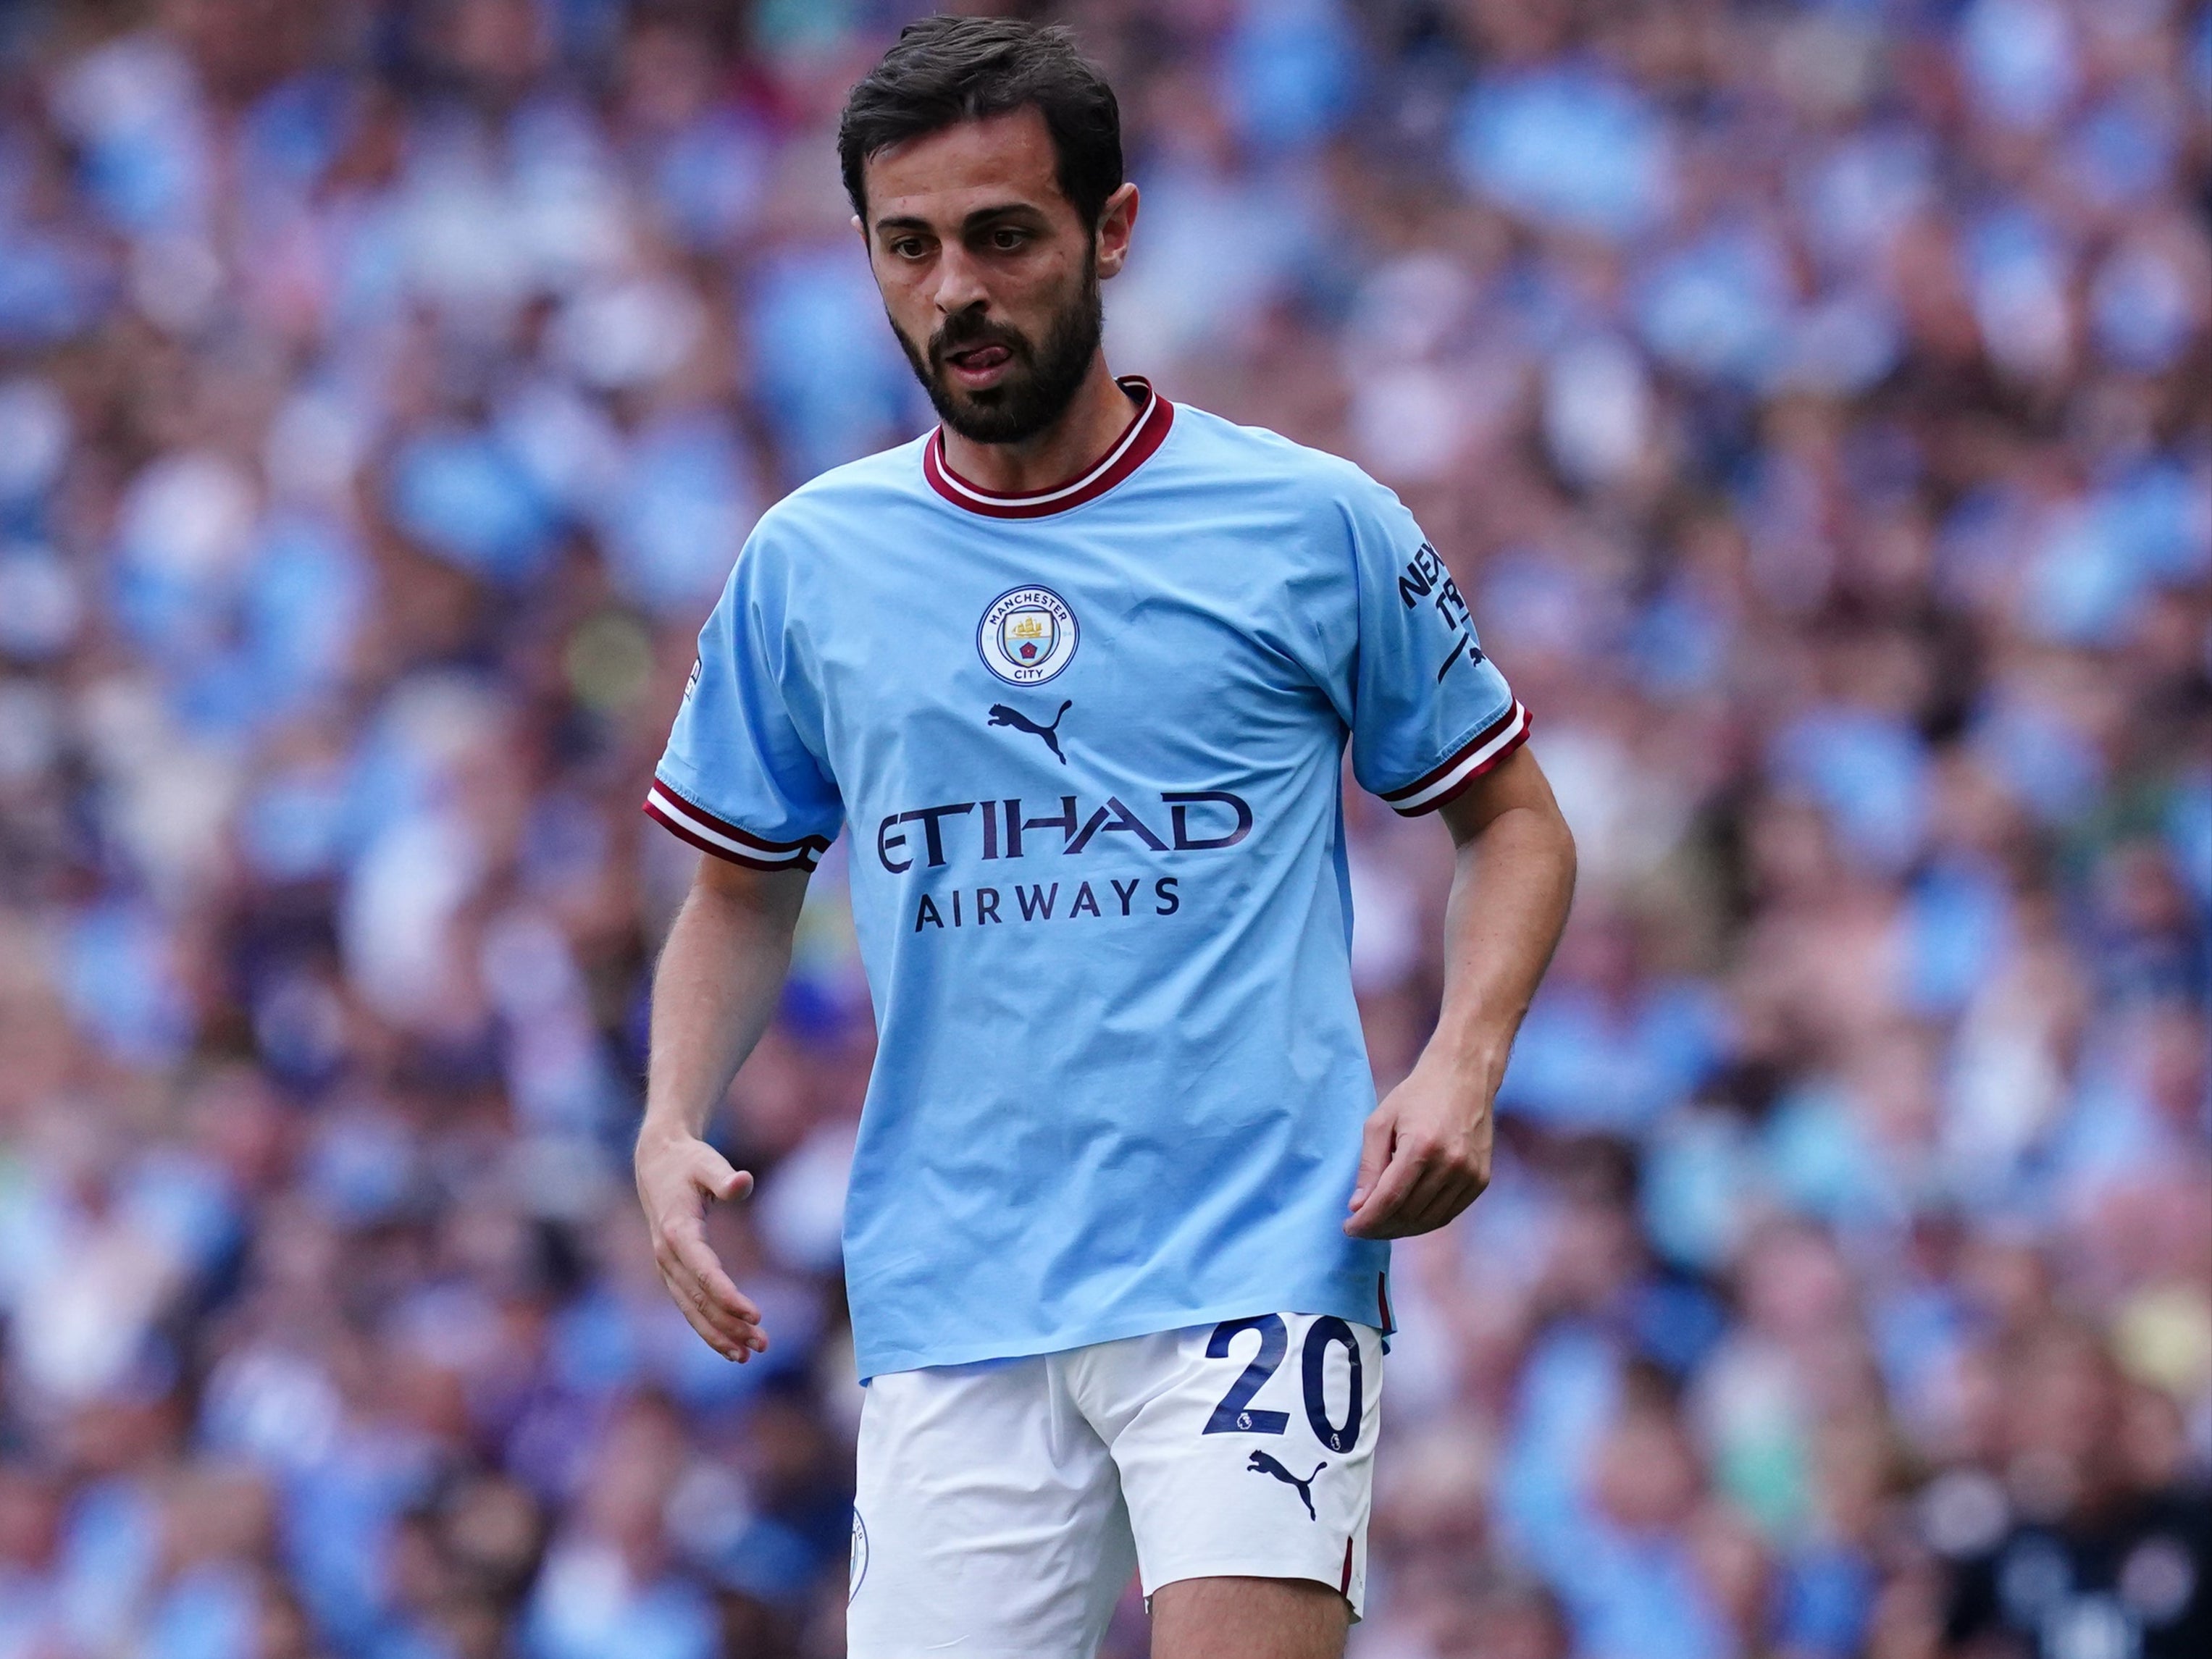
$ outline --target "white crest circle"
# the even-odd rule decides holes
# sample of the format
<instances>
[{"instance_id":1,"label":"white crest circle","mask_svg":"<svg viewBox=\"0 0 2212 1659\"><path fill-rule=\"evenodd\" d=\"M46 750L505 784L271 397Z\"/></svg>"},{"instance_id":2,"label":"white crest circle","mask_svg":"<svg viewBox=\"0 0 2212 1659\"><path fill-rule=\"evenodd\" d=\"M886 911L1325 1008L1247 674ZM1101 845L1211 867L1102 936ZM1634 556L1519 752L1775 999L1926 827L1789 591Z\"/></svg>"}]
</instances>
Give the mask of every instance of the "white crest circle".
<instances>
[{"instance_id":1,"label":"white crest circle","mask_svg":"<svg viewBox=\"0 0 2212 1659\"><path fill-rule=\"evenodd\" d=\"M996 677L1012 685L1035 685L1052 679L1066 667L1079 645L1079 629L1073 610L1056 592L1040 585L1027 585L1003 592L985 609L978 626L976 646L984 665Z\"/></svg>"}]
</instances>

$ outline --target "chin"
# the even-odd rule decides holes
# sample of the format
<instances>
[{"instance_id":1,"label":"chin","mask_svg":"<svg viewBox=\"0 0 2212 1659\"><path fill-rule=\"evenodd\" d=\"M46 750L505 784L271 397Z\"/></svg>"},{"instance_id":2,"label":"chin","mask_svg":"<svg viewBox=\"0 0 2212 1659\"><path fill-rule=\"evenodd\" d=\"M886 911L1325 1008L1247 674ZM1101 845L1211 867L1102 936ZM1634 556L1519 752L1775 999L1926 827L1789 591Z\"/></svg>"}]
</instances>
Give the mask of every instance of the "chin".
<instances>
[{"instance_id":1,"label":"chin","mask_svg":"<svg viewBox=\"0 0 2212 1659\"><path fill-rule=\"evenodd\" d=\"M1002 420L1009 401L1002 386L995 386L979 392L954 389L949 392L950 402L963 418L989 423Z\"/></svg>"},{"instance_id":2,"label":"chin","mask_svg":"<svg viewBox=\"0 0 2212 1659\"><path fill-rule=\"evenodd\" d=\"M1023 400L1002 386L976 395L949 390L939 404L939 414L950 428L972 442L994 444L1018 442L1034 435L1051 422L1024 409Z\"/></svg>"},{"instance_id":3,"label":"chin","mask_svg":"<svg viewBox=\"0 0 2212 1659\"><path fill-rule=\"evenodd\" d=\"M1010 402L1014 401L1017 389L1010 378L979 391L966 390L947 375L937 379L938 400L967 416L988 421L1002 416Z\"/></svg>"}]
</instances>

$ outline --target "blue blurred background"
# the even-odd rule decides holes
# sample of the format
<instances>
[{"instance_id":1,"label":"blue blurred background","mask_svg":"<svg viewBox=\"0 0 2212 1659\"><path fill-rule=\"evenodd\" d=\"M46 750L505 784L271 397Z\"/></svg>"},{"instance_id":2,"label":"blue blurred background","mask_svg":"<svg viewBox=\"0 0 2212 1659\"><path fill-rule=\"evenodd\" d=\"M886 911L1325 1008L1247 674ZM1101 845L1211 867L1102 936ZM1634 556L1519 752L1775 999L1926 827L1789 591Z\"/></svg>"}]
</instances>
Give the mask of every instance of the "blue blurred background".
<instances>
[{"instance_id":1,"label":"blue blurred background","mask_svg":"<svg viewBox=\"0 0 2212 1659\"><path fill-rule=\"evenodd\" d=\"M2159 1659L2211 1628L2212 1224L2205 1004L2212 884L2211 21L2178 1L1096 0L1024 11L1071 21L1118 86L1144 206L1133 264L1109 290L1112 361L1179 397L1352 456L1401 492L1445 555L1519 693L1583 853L1577 912L1507 1080L1497 1185L1465 1221L1405 1247L1361 1659L1918 1659L1945 1653ZM714 1232L775 1333L767 1363L730 1368L692 1337L658 1291L628 1180L650 961L695 856L637 812L712 596L761 507L811 474L927 425L846 222L830 139L842 95L915 8L866 0L12 0L0 23L0 1659L743 1659L840 1654L855 1387L837 1277L841 1189L872 1039L836 852L814 884L781 1019L735 1087L728 1144L763 1189ZM1352 793L1355 969L1379 1084L1404 1073L1432 1018L1447 838ZM1132 1601L1110 1652L1144 1651Z\"/></svg>"}]
</instances>

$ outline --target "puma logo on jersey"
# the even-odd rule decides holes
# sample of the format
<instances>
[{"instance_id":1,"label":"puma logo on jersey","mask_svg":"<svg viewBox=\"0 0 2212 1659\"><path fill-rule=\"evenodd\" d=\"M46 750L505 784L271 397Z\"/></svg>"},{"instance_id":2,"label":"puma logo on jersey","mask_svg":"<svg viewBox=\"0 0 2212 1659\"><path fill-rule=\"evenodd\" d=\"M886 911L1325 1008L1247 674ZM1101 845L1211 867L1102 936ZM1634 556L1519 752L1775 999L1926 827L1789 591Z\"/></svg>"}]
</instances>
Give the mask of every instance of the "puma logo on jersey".
<instances>
[{"instance_id":1,"label":"puma logo on jersey","mask_svg":"<svg viewBox=\"0 0 2212 1659\"><path fill-rule=\"evenodd\" d=\"M1056 736L1057 726L1072 704L1072 701L1064 701L1050 725L1041 726L1019 711L1003 704L994 704L990 708L988 725L1009 727L1035 735L1042 738L1063 765L1067 763Z\"/></svg>"},{"instance_id":2,"label":"puma logo on jersey","mask_svg":"<svg viewBox=\"0 0 2212 1659\"><path fill-rule=\"evenodd\" d=\"M1246 1467L1248 1472L1266 1474L1296 1488L1310 1519L1318 1520L1310 1492L1312 1483L1328 1465L1325 1462L1318 1464L1311 1474L1301 1480L1269 1454L1261 1450L1253 1450Z\"/></svg>"}]
</instances>

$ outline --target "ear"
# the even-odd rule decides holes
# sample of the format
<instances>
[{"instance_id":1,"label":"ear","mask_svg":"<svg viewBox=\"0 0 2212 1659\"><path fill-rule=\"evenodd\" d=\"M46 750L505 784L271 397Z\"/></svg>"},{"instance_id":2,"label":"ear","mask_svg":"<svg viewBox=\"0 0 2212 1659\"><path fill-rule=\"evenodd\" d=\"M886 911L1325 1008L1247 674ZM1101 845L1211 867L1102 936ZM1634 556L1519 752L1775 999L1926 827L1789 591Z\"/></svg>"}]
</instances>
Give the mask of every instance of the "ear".
<instances>
[{"instance_id":1,"label":"ear","mask_svg":"<svg viewBox=\"0 0 2212 1659\"><path fill-rule=\"evenodd\" d=\"M1118 274L1127 259L1139 208L1139 192L1134 182L1125 182L1108 198L1101 212L1095 240L1096 264L1101 280L1109 279Z\"/></svg>"}]
</instances>

